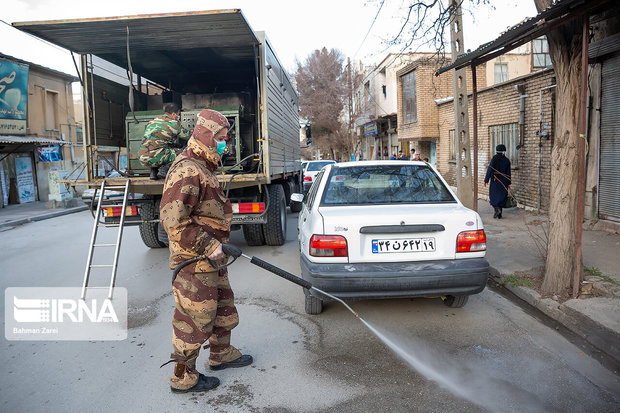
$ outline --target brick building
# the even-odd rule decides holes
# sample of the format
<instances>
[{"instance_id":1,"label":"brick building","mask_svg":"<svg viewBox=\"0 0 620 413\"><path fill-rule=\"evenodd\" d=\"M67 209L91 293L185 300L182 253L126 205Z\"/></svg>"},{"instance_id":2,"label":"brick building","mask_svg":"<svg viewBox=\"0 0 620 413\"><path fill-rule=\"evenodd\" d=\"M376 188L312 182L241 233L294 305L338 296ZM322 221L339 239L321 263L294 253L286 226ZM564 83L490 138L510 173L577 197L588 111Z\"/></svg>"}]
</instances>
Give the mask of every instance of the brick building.
<instances>
[{"instance_id":1,"label":"brick building","mask_svg":"<svg viewBox=\"0 0 620 413\"><path fill-rule=\"evenodd\" d=\"M549 68L510 80L495 86L482 89L478 92L478 177L479 196L488 198L488 187L482 186L488 164L495 151L495 146L501 143L506 145L512 168L512 191L520 204L536 209L547 210L549 203L550 177L550 159L553 142L553 124L554 90L555 79L553 70ZM452 98L437 100L439 132L438 168L446 180L452 185L456 185L456 155L454 132L454 107ZM473 125L472 97L470 93L469 98L469 124ZM523 124L520 123L521 111L521 100L523 100Z\"/></svg>"},{"instance_id":2,"label":"brick building","mask_svg":"<svg viewBox=\"0 0 620 413\"><path fill-rule=\"evenodd\" d=\"M422 153L420 157L429 159L430 163L436 164L437 150L437 143L440 139L439 130L439 109L435 102L436 99L452 95L453 85L452 76L450 72L435 77L435 70L444 62L441 58L429 56L421 57L408 64L396 72L397 88L398 139L404 149L414 148ZM486 65L480 65L477 69L477 83L479 88L486 86ZM471 71L468 70L466 75L467 87L471 91L472 81Z\"/></svg>"}]
</instances>

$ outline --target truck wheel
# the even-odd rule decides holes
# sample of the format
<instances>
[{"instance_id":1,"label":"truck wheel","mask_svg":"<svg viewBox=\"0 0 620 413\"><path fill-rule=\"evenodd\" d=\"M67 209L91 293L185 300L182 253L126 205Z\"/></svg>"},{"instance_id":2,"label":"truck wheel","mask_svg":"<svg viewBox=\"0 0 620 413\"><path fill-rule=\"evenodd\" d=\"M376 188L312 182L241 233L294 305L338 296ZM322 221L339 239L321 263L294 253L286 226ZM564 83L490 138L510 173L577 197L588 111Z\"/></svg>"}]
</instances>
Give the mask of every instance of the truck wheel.
<instances>
[{"instance_id":1,"label":"truck wheel","mask_svg":"<svg viewBox=\"0 0 620 413\"><path fill-rule=\"evenodd\" d=\"M263 231L265 238L266 244L272 246L279 246L283 245L286 239L286 231L287 227L286 222L286 203L284 190L281 184L268 185L269 201L267 215L267 223L263 225Z\"/></svg>"},{"instance_id":2,"label":"truck wheel","mask_svg":"<svg viewBox=\"0 0 620 413\"><path fill-rule=\"evenodd\" d=\"M469 295L462 295L456 296L448 295L444 301L445 302L443 303L452 308L461 308L467 303Z\"/></svg>"},{"instance_id":3,"label":"truck wheel","mask_svg":"<svg viewBox=\"0 0 620 413\"><path fill-rule=\"evenodd\" d=\"M166 247L169 246L169 241L168 236L163 226L158 223L157 222L158 234L158 240L166 246Z\"/></svg>"},{"instance_id":4,"label":"truck wheel","mask_svg":"<svg viewBox=\"0 0 620 413\"><path fill-rule=\"evenodd\" d=\"M323 301L320 299L314 296L306 289L304 289L305 299L305 311L307 314L316 315L321 313L323 309Z\"/></svg>"},{"instance_id":5,"label":"truck wheel","mask_svg":"<svg viewBox=\"0 0 620 413\"><path fill-rule=\"evenodd\" d=\"M261 246L265 244L265 238L263 234L263 229L261 224L246 224L242 226L244 238L248 246Z\"/></svg>"},{"instance_id":6,"label":"truck wheel","mask_svg":"<svg viewBox=\"0 0 620 413\"><path fill-rule=\"evenodd\" d=\"M292 181L287 181L282 184L282 186L284 190L285 198L285 202L287 206L290 205L290 197L294 190L294 185L290 182Z\"/></svg>"},{"instance_id":7,"label":"truck wheel","mask_svg":"<svg viewBox=\"0 0 620 413\"><path fill-rule=\"evenodd\" d=\"M141 223L139 226L140 235L145 245L150 248L160 248L167 246L159 240L158 231L159 223ZM148 201L141 204L141 220L153 220L158 215L156 212L156 202L148 202Z\"/></svg>"}]
</instances>

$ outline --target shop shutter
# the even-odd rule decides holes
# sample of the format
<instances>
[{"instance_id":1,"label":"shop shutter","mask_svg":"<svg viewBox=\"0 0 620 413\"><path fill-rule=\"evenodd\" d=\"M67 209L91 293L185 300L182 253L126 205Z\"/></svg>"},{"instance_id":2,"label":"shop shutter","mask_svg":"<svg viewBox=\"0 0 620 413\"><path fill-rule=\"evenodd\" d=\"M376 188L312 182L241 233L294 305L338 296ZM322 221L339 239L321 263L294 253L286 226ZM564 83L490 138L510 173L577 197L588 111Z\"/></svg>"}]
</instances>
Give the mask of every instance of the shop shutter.
<instances>
[{"instance_id":1,"label":"shop shutter","mask_svg":"<svg viewBox=\"0 0 620 413\"><path fill-rule=\"evenodd\" d=\"M620 97L620 53L603 62L602 69L602 92L601 125L600 164L599 181L599 217L605 219L620 220Z\"/></svg>"}]
</instances>

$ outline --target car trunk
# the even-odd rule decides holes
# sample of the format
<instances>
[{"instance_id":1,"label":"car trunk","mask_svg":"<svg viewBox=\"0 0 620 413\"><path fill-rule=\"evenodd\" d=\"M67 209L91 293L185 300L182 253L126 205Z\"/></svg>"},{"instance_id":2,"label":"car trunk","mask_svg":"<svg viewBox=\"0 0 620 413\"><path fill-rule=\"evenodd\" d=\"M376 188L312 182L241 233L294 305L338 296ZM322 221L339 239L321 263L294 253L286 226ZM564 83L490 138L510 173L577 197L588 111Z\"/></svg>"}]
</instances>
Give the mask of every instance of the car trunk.
<instances>
[{"instance_id":1,"label":"car trunk","mask_svg":"<svg viewBox=\"0 0 620 413\"><path fill-rule=\"evenodd\" d=\"M325 235L341 235L347 238L349 263L366 262L389 262L455 259L457 235L462 231L479 229L475 213L455 203L450 204L396 205L388 205L320 207L319 211L323 217Z\"/></svg>"}]
</instances>

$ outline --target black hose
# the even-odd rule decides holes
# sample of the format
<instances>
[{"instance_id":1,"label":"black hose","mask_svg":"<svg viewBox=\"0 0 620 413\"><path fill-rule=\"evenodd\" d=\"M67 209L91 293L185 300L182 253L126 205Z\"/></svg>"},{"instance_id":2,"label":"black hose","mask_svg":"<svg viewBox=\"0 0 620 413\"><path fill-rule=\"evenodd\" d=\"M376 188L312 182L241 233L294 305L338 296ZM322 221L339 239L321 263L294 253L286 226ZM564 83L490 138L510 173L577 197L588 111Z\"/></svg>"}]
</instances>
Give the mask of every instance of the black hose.
<instances>
[{"instance_id":1,"label":"black hose","mask_svg":"<svg viewBox=\"0 0 620 413\"><path fill-rule=\"evenodd\" d=\"M194 263L200 260L208 260L210 265L216 270L224 269L236 261L236 260L242 253L241 249L234 245L226 243L221 243L222 251L228 256L233 258L233 260L222 266L216 266L205 254L198 256L194 257L184 261L177 265L173 271L172 282L176 279L176 277L181 270L186 266Z\"/></svg>"},{"instance_id":2,"label":"black hose","mask_svg":"<svg viewBox=\"0 0 620 413\"><path fill-rule=\"evenodd\" d=\"M204 255L191 258L182 262L176 266L173 272L172 281L173 283L179 271L186 266L201 260L207 259L212 266L216 269L220 269L225 268L233 263L242 253L240 248L232 244L222 243L222 251L227 255L234 258L233 261L228 263L222 267L217 267ZM309 289L313 288L311 283L280 268L273 265L254 256L250 260L251 263L260 267L279 276L304 288Z\"/></svg>"},{"instance_id":3,"label":"black hose","mask_svg":"<svg viewBox=\"0 0 620 413\"><path fill-rule=\"evenodd\" d=\"M253 264L258 266L279 276L304 288L309 289L313 287L311 283L284 270L260 259L253 256L250 261Z\"/></svg>"}]
</instances>

